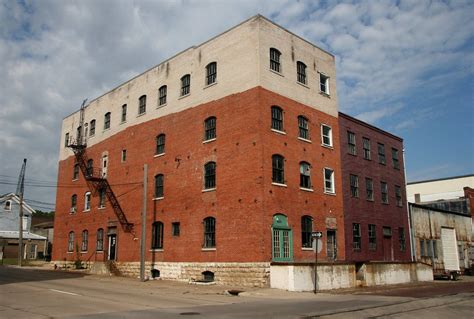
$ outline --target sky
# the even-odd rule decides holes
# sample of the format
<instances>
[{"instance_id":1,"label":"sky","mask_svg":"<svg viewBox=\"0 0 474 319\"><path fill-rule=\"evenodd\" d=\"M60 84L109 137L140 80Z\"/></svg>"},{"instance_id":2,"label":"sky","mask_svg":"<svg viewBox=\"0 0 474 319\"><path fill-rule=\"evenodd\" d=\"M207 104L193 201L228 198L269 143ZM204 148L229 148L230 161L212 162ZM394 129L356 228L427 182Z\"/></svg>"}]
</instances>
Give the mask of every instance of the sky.
<instances>
[{"instance_id":1,"label":"sky","mask_svg":"<svg viewBox=\"0 0 474 319\"><path fill-rule=\"evenodd\" d=\"M54 209L61 123L64 117L78 110L85 97L91 100L186 48L201 43L258 13L335 55L339 104L342 111L404 138L407 181L412 181L470 174L474 174L474 1L419 1L331 1L249 0L229 1L219 0L145 1L89 0L24 1L0 0L0 194L15 191L23 158L27 158L25 197L34 208L46 211Z\"/></svg>"}]
</instances>

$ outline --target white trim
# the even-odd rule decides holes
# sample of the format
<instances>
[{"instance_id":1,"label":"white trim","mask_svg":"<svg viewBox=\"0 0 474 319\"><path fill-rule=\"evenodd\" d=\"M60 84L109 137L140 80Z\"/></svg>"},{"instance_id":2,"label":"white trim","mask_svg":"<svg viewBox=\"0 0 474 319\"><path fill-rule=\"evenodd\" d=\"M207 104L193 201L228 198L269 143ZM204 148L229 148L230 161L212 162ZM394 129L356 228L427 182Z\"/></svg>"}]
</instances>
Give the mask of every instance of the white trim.
<instances>
[{"instance_id":1,"label":"white trim","mask_svg":"<svg viewBox=\"0 0 474 319\"><path fill-rule=\"evenodd\" d=\"M272 182L272 185L282 187L287 187L287 184L278 183L274 182Z\"/></svg>"},{"instance_id":2,"label":"white trim","mask_svg":"<svg viewBox=\"0 0 474 319\"><path fill-rule=\"evenodd\" d=\"M155 154L153 157L155 158L160 157L165 155L167 153L161 153L159 154Z\"/></svg>"},{"instance_id":3,"label":"white trim","mask_svg":"<svg viewBox=\"0 0 474 319\"><path fill-rule=\"evenodd\" d=\"M334 173L335 173L334 169L328 167L324 167L323 170L323 185L324 193L327 194L335 194L335 182ZM327 190L326 187L326 170L330 170L332 172L331 177L331 190Z\"/></svg>"},{"instance_id":4,"label":"white trim","mask_svg":"<svg viewBox=\"0 0 474 319\"><path fill-rule=\"evenodd\" d=\"M330 97L330 76L322 72L318 71L319 77L319 93L325 96ZM326 84L325 82L326 90L327 91L322 91L321 88L321 75L326 78Z\"/></svg>"},{"instance_id":5,"label":"white trim","mask_svg":"<svg viewBox=\"0 0 474 319\"><path fill-rule=\"evenodd\" d=\"M333 148L333 141L332 126L329 125L324 123L322 123L320 124L321 138L321 145L325 147L332 148ZM330 130L329 134L330 144L328 144L324 143L324 137L323 130L323 126L328 127Z\"/></svg>"},{"instance_id":6,"label":"white trim","mask_svg":"<svg viewBox=\"0 0 474 319\"><path fill-rule=\"evenodd\" d=\"M313 251L315 250L311 247L302 247L302 251Z\"/></svg>"},{"instance_id":7,"label":"white trim","mask_svg":"<svg viewBox=\"0 0 474 319\"><path fill-rule=\"evenodd\" d=\"M190 92L185 95L179 96L177 100L179 100L187 97L190 96L191 93Z\"/></svg>"},{"instance_id":8,"label":"white trim","mask_svg":"<svg viewBox=\"0 0 474 319\"><path fill-rule=\"evenodd\" d=\"M203 90L218 84L217 79L216 80L216 81L208 85L205 85L203 88Z\"/></svg>"},{"instance_id":9,"label":"white trim","mask_svg":"<svg viewBox=\"0 0 474 319\"><path fill-rule=\"evenodd\" d=\"M162 197L155 197L151 200L155 201L164 199L163 195Z\"/></svg>"},{"instance_id":10,"label":"white trim","mask_svg":"<svg viewBox=\"0 0 474 319\"><path fill-rule=\"evenodd\" d=\"M204 140L202 143L204 144L212 142L216 140L216 138L211 138L213 139Z\"/></svg>"},{"instance_id":11,"label":"white trim","mask_svg":"<svg viewBox=\"0 0 474 319\"><path fill-rule=\"evenodd\" d=\"M153 249L154 248L150 249L149 248L149 252L162 252L165 250L163 248L159 248Z\"/></svg>"},{"instance_id":12,"label":"white trim","mask_svg":"<svg viewBox=\"0 0 474 319\"><path fill-rule=\"evenodd\" d=\"M6 200L4 204L4 211L12 211L12 201L10 200ZM8 210L6 207L7 205L5 204L9 203L8 207L9 206Z\"/></svg>"},{"instance_id":13,"label":"white trim","mask_svg":"<svg viewBox=\"0 0 474 319\"><path fill-rule=\"evenodd\" d=\"M308 143L312 143L312 141L311 140L299 137L298 136L298 140L300 140Z\"/></svg>"},{"instance_id":14,"label":"white trim","mask_svg":"<svg viewBox=\"0 0 474 319\"><path fill-rule=\"evenodd\" d=\"M271 128L271 132L272 131L279 134L285 135L288 134L284 131L282 131Z\"/></svg>"},{"instance_id":15,"label":"white trim","mask_svg":"<svg viewBox=\"0 0 474 319\"><path fill-rule=\"evenodd\" d=\"M209 248L203 248L205 247L201 248L201 251L216 251L216 248L215 247Z\"/></svg>"},{"instance_id":16,"label":"white trim","mask_svg":"<svg viewBox=\"0 0 474 319\"><path fill-rule=\"evenodd\" d=\"M300 190L308 192L314 192L314 189L310 188L308 188L300 187Z\"/></svg>"},{"instance_id":17,"label":"white trim","mask_svg":"<svg viewBox=\"0 0 474 319\"><path fill-rule=\"evenodd\" d=\"M278 71L272 70L270 67L268 70L273 73L283 77L285 76L280 72L276 72ZM280 65L281 67L281 62Z\"/></svg>"},{"instance_id":18,"label":"white trim","mask_svg":"<svg viewBox=\"0 0 474 319\"><path fill-rule=\"evenodd\" d=\"M216 187L208 189L204 189L203 188L202 193L207 192L216 191Z\"/></svg>"},{"instance_id":19,"label":"white trim","mask_svg":"<svg viewBox=\"0 0 474 319\"><path fill-rule=\"evenodd\" d=\"M310 87L306 84L302 83L298 81L296 81L296 83L308 89L310 89Z\"/></svg>"}]
</instances>

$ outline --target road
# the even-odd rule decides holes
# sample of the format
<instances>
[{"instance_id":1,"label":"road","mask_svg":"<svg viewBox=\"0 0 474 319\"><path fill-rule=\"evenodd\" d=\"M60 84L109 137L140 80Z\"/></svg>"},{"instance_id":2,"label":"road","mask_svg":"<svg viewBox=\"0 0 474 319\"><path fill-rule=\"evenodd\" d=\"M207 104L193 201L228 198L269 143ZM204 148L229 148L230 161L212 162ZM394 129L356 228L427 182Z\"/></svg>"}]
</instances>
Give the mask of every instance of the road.
<instances>
[{"instance_id":1,"label":"road","mask_svg":"<svg viewBox=\"0 0 474 319\"><path fill-rule=\"evenodd\" d=\"M348 290L331 293L294 293L273 289L240 288L245 291L236 296L223 294L225 290L237 287L209 286L197 286L184 283L168 281L151 281L142 283L135 279L114 277L94 276L78 273L9 267L0 267L0 318L187 318L314 318L455 318L473 318L474 278L466 278L459 282L441 281L420 284Z\"/></svg>"}]
</instances>

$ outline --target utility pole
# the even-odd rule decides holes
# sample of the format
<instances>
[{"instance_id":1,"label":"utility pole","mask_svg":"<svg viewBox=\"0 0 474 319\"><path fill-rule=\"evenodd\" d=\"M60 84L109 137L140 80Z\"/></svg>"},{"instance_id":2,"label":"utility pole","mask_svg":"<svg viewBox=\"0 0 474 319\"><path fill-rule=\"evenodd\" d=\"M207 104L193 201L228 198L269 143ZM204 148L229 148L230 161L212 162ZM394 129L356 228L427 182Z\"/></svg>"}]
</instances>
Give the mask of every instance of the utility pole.
<instances>
[{"instance_id":1,"label":"utility pole","mask_svg":"<svg viewBox=\"0 0 474 319\"><path fill-rule=\"evenodd\" d=\"M144 168L143 189L143 207L142 211L141 232L141 239L140 244L141 242L140 259L140 279L142 282L145 281L145 263L146 241L146 221L147 199L147 164L144 164Z\"/></svg>"},{"instance_id":2,"label":"utility pole","mask_svg":"<svg viewBox=\"0 0 474 319\"><path fill-rule=\"evenodd\" d=\"M25 158L23 161L23 163L19 177L16 193L16 195L19 195L19 240L18 245L19 243L18 258L18 266L20 267L22 266L23 252L23 203L24 183L24 179L27 159Z\"/></svg>"}]
</instances>

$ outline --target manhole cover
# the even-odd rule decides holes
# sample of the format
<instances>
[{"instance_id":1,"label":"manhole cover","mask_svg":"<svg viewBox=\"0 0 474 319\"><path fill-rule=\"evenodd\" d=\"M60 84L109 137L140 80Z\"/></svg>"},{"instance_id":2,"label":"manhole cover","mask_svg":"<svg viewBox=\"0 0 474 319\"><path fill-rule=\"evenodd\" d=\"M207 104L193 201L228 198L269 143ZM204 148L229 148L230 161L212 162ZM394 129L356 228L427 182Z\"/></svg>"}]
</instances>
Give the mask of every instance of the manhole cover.
<instances>
[{"instance_id":1,"label":"manhole cover","mask_svg":"<svg viewBox=\"0 0 474 319\"><path fill-rule=\"evenodd\" d=\"M200 315L200 313L196 312L182 312L184 313L180 313L180 315Z\"/></svg>"}]
</instances>

